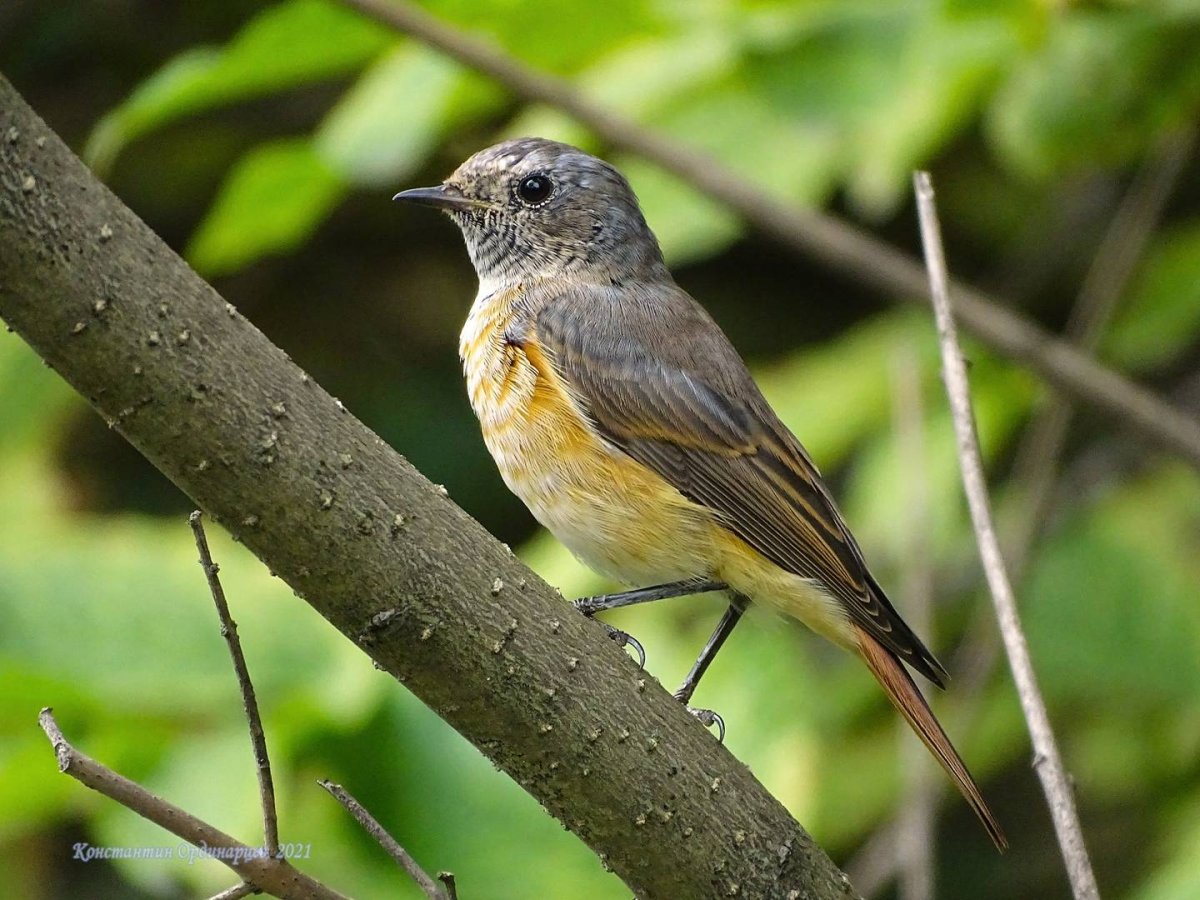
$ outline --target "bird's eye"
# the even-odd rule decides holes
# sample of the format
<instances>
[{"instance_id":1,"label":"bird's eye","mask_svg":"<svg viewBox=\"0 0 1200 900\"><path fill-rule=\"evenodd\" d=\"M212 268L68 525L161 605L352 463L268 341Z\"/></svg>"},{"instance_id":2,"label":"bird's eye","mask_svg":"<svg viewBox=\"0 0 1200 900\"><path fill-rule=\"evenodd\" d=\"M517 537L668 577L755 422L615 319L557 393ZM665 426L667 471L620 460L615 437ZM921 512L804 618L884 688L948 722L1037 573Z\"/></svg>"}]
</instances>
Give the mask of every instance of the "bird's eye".
<instances>
[{"instance_id":1,"label":"bird's eye","mask_svg":"<svg viewBox=\"0 0 1200 900\"><path fill-rule=\"evenodd\" d=\"M554 184L548 176L541 174L535 174L524 177L518 184L516 190L517 195L522 202L529 206L536 206L546 201L553 192Z\"/></svg>"}]
</instances>

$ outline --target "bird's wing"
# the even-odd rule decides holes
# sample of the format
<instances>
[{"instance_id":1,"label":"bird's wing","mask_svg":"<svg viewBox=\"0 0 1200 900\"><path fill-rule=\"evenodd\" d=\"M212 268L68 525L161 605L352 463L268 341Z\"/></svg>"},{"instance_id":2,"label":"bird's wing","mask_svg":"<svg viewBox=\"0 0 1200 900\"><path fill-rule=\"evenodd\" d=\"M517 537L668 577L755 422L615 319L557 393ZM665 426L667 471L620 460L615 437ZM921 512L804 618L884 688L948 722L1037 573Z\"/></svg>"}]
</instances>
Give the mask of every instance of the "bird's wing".
<instances>
[{"instance_id":1,"label":"bird's wing","mask_svg":"<svg viewBox=\"0 0 1200 900\"><path fill-rule=\"evenodd\" d=\"M869 573L858 548L806 451L768 406L732 345L703 309L676 285L659 283L648 287L577 287L551 298L536 314L536 338L570 393L608 442L656 472L688 498L713 510L727 528L777 565L801 577L815 579L843 604L853 621L900 658L940 686L946 672L904 622Z\"/></svg>"}]
</instances>

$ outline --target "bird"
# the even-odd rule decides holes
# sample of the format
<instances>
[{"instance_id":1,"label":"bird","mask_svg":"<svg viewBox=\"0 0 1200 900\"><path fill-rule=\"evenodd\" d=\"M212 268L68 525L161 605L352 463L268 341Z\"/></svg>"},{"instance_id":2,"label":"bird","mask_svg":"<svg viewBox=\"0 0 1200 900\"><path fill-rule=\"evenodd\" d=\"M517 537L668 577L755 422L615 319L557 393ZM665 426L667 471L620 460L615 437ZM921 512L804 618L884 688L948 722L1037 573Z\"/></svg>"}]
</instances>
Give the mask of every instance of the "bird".
<instances>
[{"instance_id":1,"label":"bird","mask_svg":"<svg viewBox=\"0 0 1200 900\"><path fill-rule=\"evenodd\" d=\"M1003 830L906 667L944 688L947 672L902 618L870 572L860 549L810 455L767 402L733 344L703 307L675 283L630 184L614 166L573 146L537 137L506 140L472 155L438 186L403 190L393 198L444 211L460 229L480 285L458 342L469 398L501 477L538 521L586 565L632 590L579 602L586 613L661 597L726 588L733 599L677 696L684 704L749 602L775 609L862 658L892 703L939 762L1000 851L1008 845ZM697 710L708 725L716 714Z\"/></svg>"}]
</instances>

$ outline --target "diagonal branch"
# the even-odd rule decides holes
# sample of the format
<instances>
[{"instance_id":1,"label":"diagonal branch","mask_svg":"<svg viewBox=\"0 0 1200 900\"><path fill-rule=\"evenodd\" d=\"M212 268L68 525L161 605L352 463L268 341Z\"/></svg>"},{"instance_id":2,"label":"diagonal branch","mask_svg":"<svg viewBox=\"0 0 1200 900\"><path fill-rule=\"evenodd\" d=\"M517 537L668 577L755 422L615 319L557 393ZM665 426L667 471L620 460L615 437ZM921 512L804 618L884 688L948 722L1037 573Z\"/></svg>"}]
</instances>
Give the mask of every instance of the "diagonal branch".
<instances>
[{"instance_id":1,"label":"diagonal branch","mask_svg":"<svg viewBox=\"0 0 1200 900\"><path fill-rule=\"evenodd\" d=\"M322 389L196 274L94 177L0 77L0 316L142 453L329 621L485 754L590 846L635 894L648 900L721 894L773 898L807 894L813 900L833 900L851 893L844 876L749 770L587 620Z\"/></svg>"},{"instance_id":2,"label":"diagonal branch","mask_svg":"<svg viewBox=\"0 0 1200 900\"><path fill-rule=\"evenodd\" d=\"M347 5L442 52L461 63L497 81L522 100L552 105L582 123L610 146L642 156L737 212L746 222L785 245L900 300L923 304L928 288L920 262L853 225L815 211L790 208L715 162L656 132L644 128L586 99L564 80L537 71L402 0L343 0ZM980 291L959 282L951 283L956 314L966 328L997 352L1032 368L1058 389L1071 394L1200 465L1200 421L1114 371Z\"/></svg>"},{"instance_id":3,"label":"diagonal branch","mask_svg":"<svg viewBox=\"0 0 1200 900\"><path fill-rule=\"evenodd\" d=\"M243 882L212 896L209 900L241 900L246 897L261 893L259 889L248 882Z\"/></svg>"},{"instance_id":4,"label":"diagonal branch","mask_svg":"<svg viewBox=\"0 0 1200 900\"><path fill-rule=\"evenodd\" d=\"M1122 199L1087 272L1064 332L1066 339L1088 353L1096 348L1143 254L1161 219L1171 195L1196 145L1195 130L1174 134L1154 151L1139 169ZM1014 460L1013 480L1024 487L1028 509L1023 512L1010 542L1017 556L1010 562L1019 579L1029 552L1046 521L1055 482L1074 411L1071 397L1052 395L1027 428Z\"/></svg>"},{"instance_id":5,"label":"diagonal branch","mask_svg":"<svg viewBox=\"0 0 1200 900\"><path fill-rule=\"evenodd\" d=\"M372 838L404 869L430 900L450 900L448 888L439 887L412 856L378 821L358 800L347 792L341 785L323 779L317 783L333 796L355 819ZM453 876L444 872L438 875L444 881L448 878L449 884L453 884Z\"/></svg>"},{"instance_id":6,"label":"diagonal branch","mask_svg":"<svg viewBox=\"0 0 1200 900\"><path fill-rule=\"evenodd\" d=\"M1136 173L1099 245L1072 310L1067 337L1086 348L1095 346L1107 325L1138 261L1155 231L1184 166L1194 149L1196 133L1177 134L1157 147ZM1034 544L1046 525L1073 409L1069 396L1053 395L1027 426L1017 450L1010 480L1020 488L1010 530L1003 543L1013 581L1022 581ZM991 617L977 614L956 650L950 669L956 673L959 703L969 703L990 679L999 649ZM904 832L895 818L879 829L844 867L866 897L875 895L896 873L896 847ZM950 794L938 784L939 800Z\"/></svg>"},{"instance_id":7,"label":"diagonal branch","mask_svg":"<svg viewBox=\"0 0 1200 900\"><path fill-rule=\"evenodd\" d=\"M901 545L902 596L906 602L905 612L911 627L928 641L934 641L932 599L934 587L929 536L931 518L919 356L912 346L904 346L897 356L894 368L894 427L901 480L905 486L904 505L907 513L899 524L904 536ZM937 789L941 781L933 781L928 755L907 727L900 736L905 795L901 809L894 858L898 872L900 900L931 900L935 897Z\"/></svg>"},{"instance_id":8,"label":"diagonal branch","mask_svg":"<svg viewBox=\"0 0 1200 900\"><path fill-rule=\"evenodd\" d=\"M198 510L189 514L189 521L200 557L200 561L217 610L222 635L226 640L241 693L256 764L264 824L264 846L271 857L279 854L277 815L273 781L264 732L254 689L238 635L236 624L233 620L218 575L219 567L212 559L201 519L202 515Z\"/></svg>"},{"instance_id":9,"label":"diagonal branch","mask_svg":"<svg viewBox=\"0 0 1200 900\"><path fill-rule=\"evenodd\" d=\"M39 722L54 748L61 771L201 849L212 851L212 857L225 864L247 882L285 900L346 900L343 896L292 867L286 860L266 854L263 848L250 847L178 807L160 798L75 749L65 738L50 710L46 708L39 713ZM245 890L240 884L230 891Z\"/></svg>"},{"instance_id":10,"label":"diagonal branch","mask_svg":"<svg viewBox=\"0 0 1200 900\"><path fill-rule=\"evenodd\" d=\"M920 171L913 176L934 309L942 351L943 373L956 435L962 476L981 557L1008 657L1035 753L1034 766L1043 787L1076 900L1099 900L1099 894L1081 831L1070 782L1061 759L1049 717L1039 689L1011 587L995 533L975 425L965 364L959 347L948 295L946 266L929 174Z\"/></svg>"}]
</instances>

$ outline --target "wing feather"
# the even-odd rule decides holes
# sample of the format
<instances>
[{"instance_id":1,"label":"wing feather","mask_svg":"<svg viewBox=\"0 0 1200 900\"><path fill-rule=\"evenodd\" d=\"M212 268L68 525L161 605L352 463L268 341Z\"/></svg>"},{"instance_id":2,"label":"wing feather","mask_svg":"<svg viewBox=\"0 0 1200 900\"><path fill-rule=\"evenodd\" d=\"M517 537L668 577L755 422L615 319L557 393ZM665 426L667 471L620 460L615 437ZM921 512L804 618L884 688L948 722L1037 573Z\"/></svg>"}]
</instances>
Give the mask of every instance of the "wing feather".
<instances>
[{"instance_id":1,"label":"wing feather","mask_svg":"<svg viewBox=\"0 0 1200 900\"><path fill-rule=\"evenodd\" d=\"M673 284L659 283L649 286L580 287L548 298L536 316L536 338L573 396L608 442L658 473L691 500L712 509L726 527L784 570L819 582L842 603L855 623L940 687L946 672L901 618L868 571L860 551L806 451L772 411L727 338L692 298Z\"/></svg>"}]
</instances>

